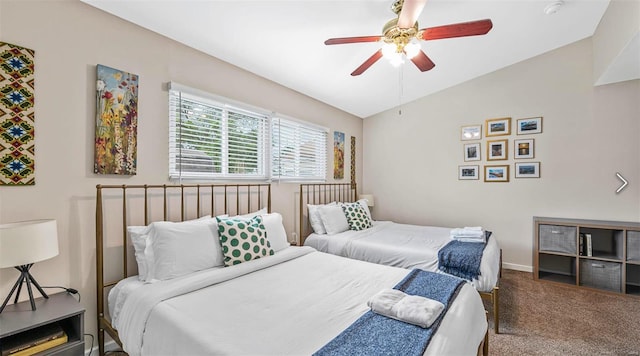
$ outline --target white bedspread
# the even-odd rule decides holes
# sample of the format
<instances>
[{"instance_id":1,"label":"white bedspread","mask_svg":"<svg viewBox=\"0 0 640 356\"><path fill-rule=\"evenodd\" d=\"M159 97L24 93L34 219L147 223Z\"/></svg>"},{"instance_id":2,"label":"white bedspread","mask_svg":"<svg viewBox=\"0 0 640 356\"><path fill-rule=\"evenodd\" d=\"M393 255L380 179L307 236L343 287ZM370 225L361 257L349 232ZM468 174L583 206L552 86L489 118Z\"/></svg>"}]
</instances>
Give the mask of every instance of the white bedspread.
<instances>
[{"instance_id":1,"label":"white bedspread","mask_svg":"<svg viewBox=\"0 0 640 356\"><path fill-rule=\"evenodd\" d=\"M450 236L451 228L402 224L386 221L375 221L373 227L369 229L358 231L349 230L340 234L328 235L310 234L304 244L320 251L355 259L381 264L411 269L418 268L429 271L438 271L438 251L452 240ZM473 286L480 291L489 293L497 283L500 264L500 251L495 236L491 236L483 253L480 270L481 275L472 281Z\"/></svg>"},{"instance_id":2,"label":"white bedspread","mask_svg":"<svg viewBox=\"0 0 640 356\"><path fill-rule=\"evenodd\" d=\"M115 302L121 305L120 313L113 323L118 330L125 350L131 355L201 355L222 354L251 355L308 355L318 350L368 310L366 301L381 289L393 287L407 274L408 270L363 262L318 252L308 247L290 247L272 256L226 268L202 271L176 279L150 284L138 285L119 295L126 296L126 300ZM429 345L426 355L474 355L487 329L484 307L478 295L469 284L464 284Z\"/></svg>"}]
</instances>

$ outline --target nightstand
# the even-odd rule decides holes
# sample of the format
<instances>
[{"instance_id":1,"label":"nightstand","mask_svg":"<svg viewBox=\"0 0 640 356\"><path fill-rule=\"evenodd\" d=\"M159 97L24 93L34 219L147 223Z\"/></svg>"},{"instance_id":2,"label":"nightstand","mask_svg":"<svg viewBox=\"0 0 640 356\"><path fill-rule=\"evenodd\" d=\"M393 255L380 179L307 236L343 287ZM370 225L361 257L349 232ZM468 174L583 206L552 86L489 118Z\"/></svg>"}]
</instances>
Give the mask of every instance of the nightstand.
<instances>
[{"instance_id":1,"label":"nightstand","mask_svg":"<svg viewBox=\"0 0 640 356\"><path fill-rule=\"evenodd\" d=\"M63 329L69 339L64 343L46 350L41 354L48 355L75 355L80 356L84 355L84 309L74 296L66 293L49 294L49 299L39 298L35 300L36 311L31 310L31 306L28 300L20 303L8 305L0 315L0 345L17 337L27 340L37 332L36 328L57 324Z\"/></svg>"}]
</instances>

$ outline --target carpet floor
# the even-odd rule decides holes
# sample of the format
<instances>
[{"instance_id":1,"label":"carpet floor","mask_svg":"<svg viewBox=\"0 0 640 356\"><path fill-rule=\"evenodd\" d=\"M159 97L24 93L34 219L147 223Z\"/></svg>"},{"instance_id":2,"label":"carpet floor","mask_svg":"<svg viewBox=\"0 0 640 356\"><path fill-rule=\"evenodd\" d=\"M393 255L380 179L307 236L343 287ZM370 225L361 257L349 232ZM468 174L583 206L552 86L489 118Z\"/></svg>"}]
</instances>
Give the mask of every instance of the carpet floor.
<instances>
[{"instance_id":1,"label":"carpet floor","mask_svg":"<svg viewBox=\"0 0 640 356\"><path fill-rule=\"evenodd\" d=\"M490 316L489 355L640 355L640 297L608 293L534 280L531 273L509 270L504 270L500 283L500 334L494 334L492 318ZM492 305L485 300L486 308L492 316Z\"/></svg>"}]
</instances>

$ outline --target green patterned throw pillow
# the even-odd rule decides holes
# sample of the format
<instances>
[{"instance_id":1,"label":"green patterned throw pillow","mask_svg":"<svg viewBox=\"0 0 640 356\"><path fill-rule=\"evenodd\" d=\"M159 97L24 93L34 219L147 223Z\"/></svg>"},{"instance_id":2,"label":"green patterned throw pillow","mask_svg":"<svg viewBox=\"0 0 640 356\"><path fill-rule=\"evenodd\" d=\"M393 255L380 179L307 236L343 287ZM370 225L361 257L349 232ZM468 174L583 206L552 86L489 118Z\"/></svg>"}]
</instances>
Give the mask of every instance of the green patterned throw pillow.
<instances>
[{"instance_id":1,"label":"green patterned throw pillow","mask_svg":"<svg viewBox=\"0 0 640 356\"><path fill-rule=\"evenodd\" d=\"M343 212L347 218L350 229L357 231L367 229L372 227L372 222L369 216L359 202L354 202L356 203L351 203L342 205Z\"/></svg>"},{"instance_id":2,"label":"green patterned throw pillow","mask_svg":"<svg viewBox=\"0 0 640 356\"><path fill-rule=\"evenodd\" d=\"M224 262L225 266L229 266L275 254L267 238L266 230L262 222L262 216L256 216L250 219L234 218L223 218L217 217L219 237L224 256Z\"/></svg>"}]
</instances>

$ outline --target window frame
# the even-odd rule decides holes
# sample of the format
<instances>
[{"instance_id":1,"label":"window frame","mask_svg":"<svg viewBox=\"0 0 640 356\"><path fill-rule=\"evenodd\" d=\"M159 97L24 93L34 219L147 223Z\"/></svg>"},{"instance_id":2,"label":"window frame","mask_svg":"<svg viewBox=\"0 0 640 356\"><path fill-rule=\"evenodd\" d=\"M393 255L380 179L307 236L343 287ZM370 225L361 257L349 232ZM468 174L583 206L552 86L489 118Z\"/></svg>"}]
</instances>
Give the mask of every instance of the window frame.
<instances>
[{"instance_id":1,"label":"window frame","mask_svg":"<svg viewBox=\"0 0 640 356\"><path fill-rule=\"evenodd\" d=\"M305 182L326 182L328 169L328 143L329 129L319 125L273 112L173 82L167 84L168 91L169 121L169 180L174 181L192 180L205 181L256 181ZM228 127L223 127L220 130L222 134L221 145L221 173L214 173L179 170L177 162L180 158L179 153L183 148L178 145L180 125L180 118L173 117L177 113L183 113L180 107L176 108L173 101L176 94L181 101L184 95L190 101L206 105L223 111L223 126L229 121L227 114L228 110L238 113L248 113L252 116L264 116L262 132L258 132L258 139L263 140L258 145L257 151L259 171L257 174L243 174L229 173L228 169L229 157L228 145L229 135ZM300 125L308 130L315 130L322 133L324 143L322 146L324 154L320 162L313 160L314 169L320 169L322 174L307 177L301 176L299 168L302 164L299 153L296 157L295 163L298 168L296 176L275 175L273 165L276 160L282 158L275 156L273 137L276 129L280 132L282 121Z\"/></svg>"},{"instance_id":2,"label":"window frame","mask_svg":"<svg viewBox=\"0 0 640 356\"><path fill-rule=\"evenodd\" d=\"M271 179L275 181L286 182L325 182L328 169L328 148L329 129L322 126L311 123L284 115L274 115L271 120L272 124L271 135L272 146L271 159ZM293 176L282 175L281 171L276 174L277 167L275 167L276 156L274 147L276 142L274 128L276 120L278 123L278 133L282 133L281 127L289 128L296 125L301 128L310 132L314 130L313 136L323 136L323 142L321 146L319 142L312 142L316 144L315 150L320 150L324 153L320 162L316 160L312 161L313 170L318 170L321 166L322 174L310 176L300 176L303 164L301 156L310 151L301 149L301 142L295 142L295 153L294 169L297 174ZM280 153L279 162L283 161ZM300 137L299 130L295 136ZM287 125L282 125L283 120ZM282 142L279 138L277 142Z\"/></svg>"}]
</instances>

